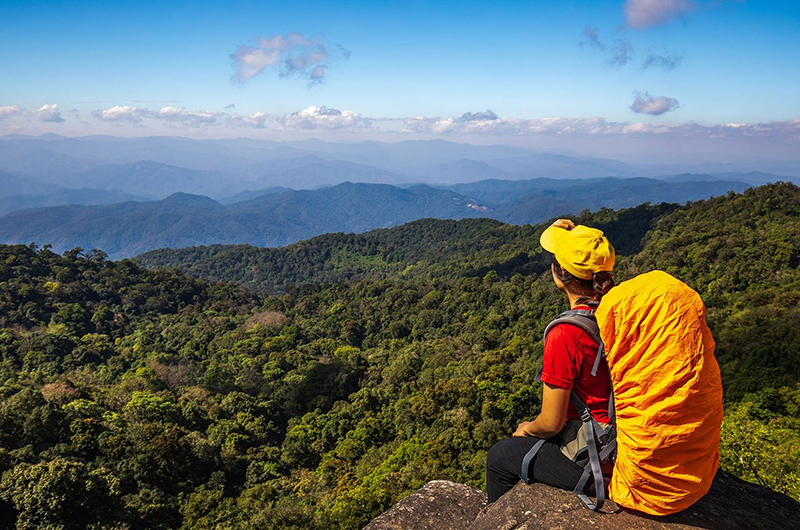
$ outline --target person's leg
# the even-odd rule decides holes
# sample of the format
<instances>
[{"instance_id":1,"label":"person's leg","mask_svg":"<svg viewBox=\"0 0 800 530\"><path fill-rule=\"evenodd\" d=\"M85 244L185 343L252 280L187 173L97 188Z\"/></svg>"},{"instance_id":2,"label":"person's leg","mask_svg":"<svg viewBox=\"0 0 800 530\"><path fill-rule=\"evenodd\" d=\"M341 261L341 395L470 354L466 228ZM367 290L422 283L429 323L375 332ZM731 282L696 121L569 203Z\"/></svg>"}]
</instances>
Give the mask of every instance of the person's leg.
<instances>
[{"instance_id":1,"label":"person's leg","mask_svg":"<svg viewBox=\"0 0 800 530\"><path fill-rule=\"evenodd\" d=\"M492 503L509 490L519 481L522 461L525 455L539 439L534 437L514 437L498 441L492 446L487 455L487 486L488 502Z\"/></svg>"},{"instance_id":2,"label":"person's leg","mask_svg":"<svg viewBox=\"0 0 800 530\"><path fill-rule=\"evenodd\" d=\"M522 461L527 453L539 439L535 437L516 437L499 441L491 447L487 455L487 491L489 503L495 502L502 495L514 487L520 479ZM546 441L539 450L533 461L530 475L533 481L568 490L573 490L584 470L560 452L560 438L554 437ZM590 480L585 491L593 493L593 484Z\"/></svg>"},{"instance_id":3,"label":"person's leg","mask_svg":"<svg viewBox=\"0 0 800 530\"><path fill-rule=\"evenodd\" d=\"M583 468L572 461L561 452L560 442L557 438L548 440L540 449L533 461L530 475L537 482L572 491L578 482L583 472ZM584 491L590 494L588 486L592 485L590 492L594 492L593 483L590 479Z\"/></svg>"}]
</instances>

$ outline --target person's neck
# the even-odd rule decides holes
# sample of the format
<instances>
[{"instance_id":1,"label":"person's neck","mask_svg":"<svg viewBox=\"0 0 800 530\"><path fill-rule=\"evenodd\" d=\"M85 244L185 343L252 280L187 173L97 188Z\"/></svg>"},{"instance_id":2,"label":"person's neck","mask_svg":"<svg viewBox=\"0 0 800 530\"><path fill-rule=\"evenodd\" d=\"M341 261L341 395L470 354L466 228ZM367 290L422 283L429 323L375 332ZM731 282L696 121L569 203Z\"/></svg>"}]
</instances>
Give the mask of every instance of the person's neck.
<instances>
[{"instance_id":1,"label":"person's neck","mask_svg":"<svg viewBox=\"0 0 800 530\"><path fill-rule=\"evenodd\" d=\"M587 306L588 304L585 296L581 296L577 294L567 293L569 298L570 308L573 309L579 306Z\"/></svg>"}]
</instances>

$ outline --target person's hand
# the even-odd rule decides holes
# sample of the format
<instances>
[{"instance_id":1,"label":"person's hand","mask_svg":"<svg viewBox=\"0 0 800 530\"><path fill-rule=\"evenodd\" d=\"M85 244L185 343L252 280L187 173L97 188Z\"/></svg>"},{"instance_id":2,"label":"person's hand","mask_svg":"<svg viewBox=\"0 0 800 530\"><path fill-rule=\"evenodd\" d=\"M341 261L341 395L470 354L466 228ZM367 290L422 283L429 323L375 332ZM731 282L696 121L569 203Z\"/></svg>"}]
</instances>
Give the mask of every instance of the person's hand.
<instances>
[{"instance_id":1,"label":"person's hand","mask_svg":"<svg viewBox=\"0 0 800 530\"><path fill-rule=\"evenodd\" d=\"M575 228L575 224L570 220L568 219L559 219L552 223L552 227L553 226L567 230L571 230Z\"/></svg>"},{"instance_id":2,"label":"person's hand","mask_svg":"<svg viewBox=\"0 0 800 530\"><path fill-rule=\"evenodd\" d=\"M512 436L515 437L523 437L530 436L524 429L526 425L527 425L532 422L524 422L520 423L516 430L513 434Z\"/></svg>"}]
</instances>

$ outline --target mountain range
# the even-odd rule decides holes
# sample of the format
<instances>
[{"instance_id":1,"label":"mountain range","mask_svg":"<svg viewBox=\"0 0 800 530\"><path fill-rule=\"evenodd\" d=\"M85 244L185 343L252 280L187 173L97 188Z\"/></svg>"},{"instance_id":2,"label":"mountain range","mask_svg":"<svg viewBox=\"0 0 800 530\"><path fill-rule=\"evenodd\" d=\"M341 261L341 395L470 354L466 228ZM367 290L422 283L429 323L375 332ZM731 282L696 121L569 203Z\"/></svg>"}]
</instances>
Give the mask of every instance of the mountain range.
<instances>
[{"instance_id":1,"label":"mountain range","mask_svg":"<svg viewBox=\"0 0 800 530\"><path fill-rule=\"evenodd\" d=\"M177 193L159 201L127 202L111 205L70 205L13 212L0 219L0 242L49 244L58 252L78 247L102 249L114 258L128 257L160 247L176 248L212 244L247 244L261 246L281 246L327 232L362 232L370 229L391 227L422 218L459 219L469 217L486 217L516 224L537 223L556 216L574 214L590 208L633 206L645 202L683 202L743 190L749 185L735 181L673 182L642 178L628 179L607 178L586 180L487 181L448 188L416 185L404 188L384 184L346 183L314 190L274 190L251 199L224 205L206 196Z\"/></svg>"},{"instance_id":2,"label":"mountain range","mask_svg":"<svg viewBox=\"0 0 800 530\"><path fill-rule=\"evenodd\" d=\"M474 145L435 140L417 140L392 143L376 142L337 143L314 140L280 142L248 139L202 140L174 137L119 138L110 136L66 137L51 134L38 137L14 135L0 137L0 172L31 178L63 187L111 189L157 199L179 192L208 195L218 200L244 191L280 186L306 189L348 181L407 185L413 183L444 185L493 179L504 180L528 180L534 178L658 177L662 175L766 172L774 174L770 181L789 180L800 175L800 161L757 161L747 164L697 162L694 157L682 162L678 156L672 163L646 164L572 154L554 153L508 145ZM760 180L749 184L764 184Z\"/></svg>"},{"instance_id":3,"label":"mountain range","mask_svg":"<svg viewBox=\"0 0 800 530\"><path fill-rule=\"evenodd\" d=\"M105 205L131 201L148 201L146 198L114 190L83 189L59 189L50 193L17 195L9 197L0 198L0 217L14 211L29 209L67 205Z\"/></svg>"},{"instance_id":4,"label":"mountain range","mask_svg":"<svg viewBox=\"0 0 800 530\"><path fill-rule=\"evenodd\" d=\"M51 183L38 180L30 177L12 173L0 171L0 198L6 198L20 195L35 194L41 193L46 194L53 191L53 188L60 188L60 186L55 186Z\"/></svg>"},{"instance_id":5,"label":"mountain range","mask_svg":"<svg viewBox=\"0 0 800 530\"><path fill-rule=\"evenodd\" d=\"M247 139L200 140L172 137L119 138L108 136L69 138L51 134L35 137L16 135L0 137L0 242L51 244L58 252L77 247L102 249L115 258L127 257L156 248L217 244L285 245L326 232L356 232L393 226L424 217L450 219L485 217L516 224L537 223L556 216L603 208L626 208L645 202L684 202L742 190L748 186L793 179L792 174L773 174L734 164L634 164L617 160L542 151L507 145L474 145L435 140L425 141L332 143L319 140L277 142Z\"/></svg>"}]
</instances>

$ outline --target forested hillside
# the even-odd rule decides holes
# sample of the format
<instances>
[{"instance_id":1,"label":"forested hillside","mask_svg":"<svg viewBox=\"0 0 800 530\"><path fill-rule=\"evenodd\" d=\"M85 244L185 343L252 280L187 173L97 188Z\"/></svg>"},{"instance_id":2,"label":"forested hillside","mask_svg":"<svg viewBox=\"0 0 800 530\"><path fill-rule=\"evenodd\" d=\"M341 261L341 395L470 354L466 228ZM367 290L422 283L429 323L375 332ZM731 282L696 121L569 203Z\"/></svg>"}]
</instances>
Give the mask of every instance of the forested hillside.
<instances>
[{"instance_id":1,"label":"forested hillside","mask_svg":"<svg viewBox=\"0 0 800 530\"><path fill-rule=\"evenodd\" d=\"M417 279L459 276L481 276L492 269L503 277L543 272L549 265L549 259L544 256L538 244L539 227L530 225L516 226L489 219L466 219L458 221L435 219L421 219L390 229L380 229L358 234L325 234L286 247L264 248L247 245L216 245L171 249L165 248L141 254L134 259L146 267L177 267L193 276L216 280L237 282L257 292L273 294L307 283L328 283L367 278L388 278ZM618 253L625 255L639 251L642 239L654 220L678 207L674 204L644 205L616 212L604 208L587 218L602 223L604 229L616 243Z\"/></svg>"},{"instance_id":2,"label":"forested hillside","mask_svg":"<svg viewBox=\"0 0 800 530\"><path fill-rule=\"evenodd\" d=\"M99 252L58 254L26 246L0 246L0 490L2 522L20 527L109 528L358 528L403 496L432 479L448 479L483 487L486 449L536 412L541 392L533 377L541 363L541 329L566 305L551 281L536 241L544 225L516 227L475 219L456 222L426 220L357 236L329 235L273 251L246 247L194 249L179 255L190 271L260 288L261 294L227 283L207 283L172 269L145 270L132 261L110 262ZM605 229L620 252L619 279L657 267L675 274L699 291L706 302L727 395L721 460L723 468L800 499L800 187L771 185L685 206L645 206L623 211L602 210L579 220Z\"/></svg>"}]
</instances>

